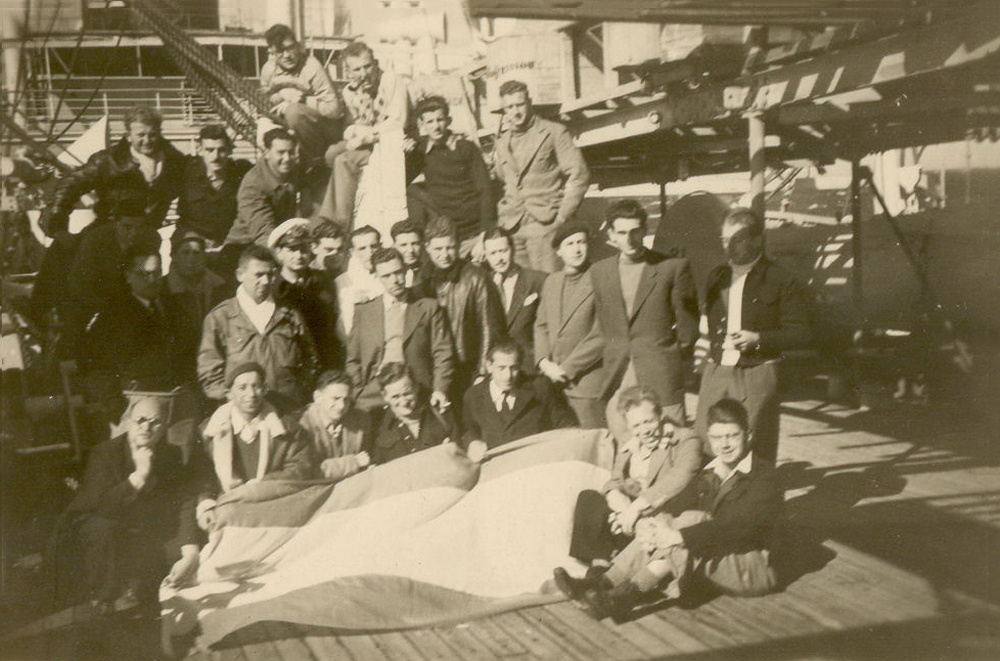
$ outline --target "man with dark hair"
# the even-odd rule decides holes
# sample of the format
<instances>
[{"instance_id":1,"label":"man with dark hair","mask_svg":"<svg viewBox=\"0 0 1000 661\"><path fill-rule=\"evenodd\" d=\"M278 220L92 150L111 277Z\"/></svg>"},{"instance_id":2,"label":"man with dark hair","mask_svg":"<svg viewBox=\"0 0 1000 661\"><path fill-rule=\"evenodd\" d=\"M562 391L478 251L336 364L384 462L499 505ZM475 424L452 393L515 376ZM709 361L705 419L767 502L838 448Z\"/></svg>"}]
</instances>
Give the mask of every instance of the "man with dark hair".
<instances>
[{"instance_id":1,"label":"man with dark hair","mask_svg":"<svg viewBox=\"0 0 1000 661\"><path fill-rule=\"evenodd\" d=\"M260 85L272 104L271 114L283 118L285 125L298 137L303 162L308 165L321 160L328 147L340 138L340 126L343 110L331 79L321 63L313 56L308 54L302 44L296 40L294 33L287 25L277 24L270 27L264 34L269 58L261 67Z\"/></svg>"},{"instance_id":2,"label":"man with dark hair","mask_svg":"<svg viewBox=\"0 0 1000 661\"><path fill-rule=\"evenodd\" d=\"M481 270L472 264L459 260L459 242L454 225L447 217L437 216L430 221L425 229L427 255L431 266L430 276L420 287L422 295L435 299L446 312L455 344L457 356L456 373L453 390L453 401L457 401L477 376L486 374L486 355L490 346L503 335L504 317L497 293Z\"/></svg>"},{"instance_id":3,"label":"man with dark hair","mask_svg":"<svg viewBox=\"0 0 1000 661\"><path fill-rule=\"evenodd\" d=\"M312 240L307 219L296 218L287 220L272 231L268 239L268 246L276 257L280 269L275 288L275 299L278 304L296 310L302 315L315 344L321 370L343 367L344 348L337 334L337 301L333 280L326 272L313 270L309 265L312 258Z\"/></svg>"},{"instance_id":4,"label":"man with dark hair","mask_svg":"<svg viewBox=\"0 0 1000 661\"><path fill-rule=\"evenodd\" d=\"M206 240L198 233L176 230L171 238L171 258L170 269L165 279L164 291L161 298L165 312L175 334L177 366L184 376L184 381L193 383L197 381L196 370L197 356L202 334L203 322L209 311L229 296L230 291L224 279L207 268L206 259Z\"/></svg>"},{"instance_id":5,"label":"man with dark hair","mask_svg":"<svg viewBox=\"0 0 1000 661\"><path fill-rule=\"evenodd\" d=\"M660 255L645 248L643 241L646 231L646 213L640 204L631 200L622 200L610 205L606 215L607 239L621 254L599 261L590 271L598 316L605 345L603 362L606 378L602 396L613 400L608 408L609 427L619 439L624 435L623 421L615 409L615 392L642 383L656 390L668 418L678 425L685 426L684 391L684 370L697 336L697 299L687 259Z\"/></svg>"},{"instance_id":6,"label":"man with dark hair","mask_svg":"<svg viewBox=\"0 0 1000 661\"><path fill-rule=\"evenodd\" d=\"M203 127L199 132L196 155L185 157L182 185L179 193L177 231L183 233L195 232L212 243L213 247L223 243L237 216L237 193L243 178L252 167L249 161L232 158L233 144L232 140L222 125L214 124Z\"/></svg>"},{"instance_id":7,"label":"man with dark hair","mask_svg":"<svg viewBox=\"0 0 1000 661\"><path fill-rule=\"evenodd\" d=\"M157 589L166 574L169 585L182 586L197 571L200 537L195 518L195 502L200 476L184 463L180 448L165 442L168 421L166 408L162 400L147 397L135 401L130 408L124 433L93 448L88 458L86 471L66 516L84 552L84 571L90 598L99 613L108 614L114 610L117 598L119 606L156 605ZM64 557L55 557L57 562L64 563Z\"/></svg>"},{"instance_id":8,"label":"man with dark hair","mask_svg":"<svg viewBox=\"0 0 1000 661\"><path fill-rule=\"evenodd\" d=\"M299 418L299 425L310 441L312 458L318 465L319 472L327 479L339 481L364 470L370 463L370 451L372 440L369 416L355 407L352 380L346 373L334 370L325 372L319 376L313 392L313 400Z\"/></svg>"},{"instance_id":9,"label":"man with dark hair","mask_svg":"<svg viewBox=\"0 0 1000 661\"><path fill-rule=\"evenodd\" d=\"M248 362L260 363L266 376L265 383L269 390L290 405L304 405L311 392L317 364L316 351L310 334L301 313L275 301L273 291L277 273L273 255L265 248L252 244L240 255L236 275L239 285L235 296L216 306L206 318L198 358L198 377L205 395L210 399L221 400L226 397L226 376L235 366Z\"/></svg>"},{"instance_id":10,"label":"man with dark hair","mask_svg":"<svg viewBox=\"0 0 1000 661\"><path fill-rule=\"evenodd\" d=\"M601 399L601 389L604 379L602 364L604 346L596 311L592 282L589 276L589 243L590 233L586 225L571 220L559 227L553 237L553 245L563 264L562 270L548 276L542 288L541 307L537 312L534 330L534 359L539 371L556 387L560 387L582 428L602 428L606 426L605 406Z\"/></svg>"},{"instance_id":11,"label":"man with dark hair","mask_svg":"<svg viewBox=\"0 0 1000 661\"><path fill-rule=\"evenodd\" d=\"M644 519L637 528L636 537L614 560L609 570L603 576L580 580L562 580L559 587L571 598L585 602L591 615L598 619L610 615L618 622L623 621L634 607L662 588L673 598L690 591L727 594L735 596L759 596L772 591L777 582L769 559L773 530L781 515L783 504L783 491L772 464L751 452L751 440L746 411L738 401L724 398L707 410L708 440L715 458L704 467L682 496L684 511L675 516L667 513Z\"/></svg>"},{"instance_id":12,"label":"man with dark hair","mask_svg":"<svg viewBox=\"0 0 1000 661\"><path fill-rule=\"evenodd\" d=\"M450 409L439 410L427 400L426 392L421 391L406 366L401 363L388 362L381 367L376 380L380 387L380 394L386 405L378 422L372 454L373 462L383 464L394 459L443 443L458 442L459 430Z\"/></svg>"},{"instance_id":13,"label":"man with dark hair","mask_svg":"<svg viewBox=\"0 0 1000 661\"><path fill-rule=\"evenodd\" d=\"M738 208L729 213L722 224L721 239L728 263L715 268L707 278L704 308L711 347L703 372L698 401L698 426L703 434L705 414L710 406L726 396L744 402L748 410L756 455L773 462L777 456L780 417L778 391L779 363L785 351L807 347L811 339L808 296L806 288L789 272L768 259L764 253L764 220L747 208Z\"/></svg>"},{"instance_id":14,"label":"man with dark hair","mask_svg":"<svg viewBox=\"0 0 1000 661\"><path fill-rule=\"evenodd\" d=\"M424 240L423 225L409 219L394 224L390 230L393 241L393 246L400 254L403 260L405 269L405 283L408 288L419 286L426 274L426 266L424 258Z\"/></svg>"},{"instance_id":15,"label":"man with dark hair","mask_svg":"<svg viewBox=\"0 0 1000 661\"><path fill-rule=\"evenodd\" d=\"M391 73L381 70L371 48L363 42L354 41L341 51L340 56L348 82L341 92L344 103L343 141L334 144L327 150L325 158L334 171L332 184L335 206L334 219L346 227L352 226L357 188L361 171L369 161L374 144L378 142L380 131L389 128L405 129L409 121L410 101L406 83L402 78Z\"/></svg>"},{"instance_id":16,"label":"man with dark hair","mask_svg":"<svg viewBox=\"0 0 1000 661\"><path fill-rule=\"evenodd\" d=\"M322 221L315 225L311 231L313 260L312 265L313 269L326 271L332 277L339 275L345 268L345 254L347 250L347 238L343 228L335 222L329 221Z\"/></svg>"},{"instance_id":17,"label":"man with dark hair","mask_svg":"<svg viewBox=\"0 0 1000 661\"><path fill-rule=\"evenodd\" d=\"M413 375L416 384L430 392L430 404L439 410L447 410L454 376L454 350L449 328L443 312L434 299L417 297L405 287L403 261L398 252L390 248L381 248L374 253L372 260L376 274L385 292L381 296L356 306L355 321L348 345L347 368L359 393L358 406L366 411L381 406L380 388L375 378L384 363L405 363Z\"/></svg>"},{"instance_id":18,"label":"man with dark hair","mask_svg":"<svg viewBox=\"0 0 1000 661\"><path fill-rule=\"evenodd\" d=\"M115 146L96 152L80 169L60 182L51 205L47 207L40 223L47 235L55 236L68 230L69 217L76 204L85 193L96 193L97 201L94 206L95 223L100 224L122 215L145 216L158 228L162 223L172 202L178 195L183 184L184 156L161 136L162 117L150 107L138 106L129 110L124 119L126 134Z\"/></svg>"},{"instance_id":19,"label":"man with dark hair","mask_svg":"<svg viewBox=\"0 0 1000 661\"><path fill-rule=\"evenodd\" d=\"M486 262L504 312L504 335L518 344L522 350L522 372L526 374L536 374L536 363L534 357L534 326L541 301L541 291L547 274L531 269L525 269L516 264L514 242L512 235L498 226L484 232L483 241Z\"/></svg>"},{"instance_id":20,"label":"man with dark hair","mask_svg":"<svg viewBox=\"0 0 1000 661\"><path fill-rule=\"evenodd\" d=\"M226 262L232 262L232 254L238 255L243 248L251 244L265 245L270 232L279 224L291 218L307 215L301 212L305 207L300 205L300 196L304 190L301 184L297 139L284 128L276 128L267 132L264 137L265 152L260 160L248 171L239 188L238 195L238 216L224 240L231 257Z\"/></svg>"},{"instance_id":21,"label":"man with dark hair","mask_svg":"<svg viewBox=\"0 0 1000 661\"><path fill-rule=\"evenodd\" d=\"M353 319L356 305L374 299L382 294L383 288L381 283L374 273L372 258L376 250L381 247L381 234L373 227L367 225L355 229L349 234L350 255L346 270L335 278L335 285L339 308L338 325L338 333L346 346L353 326Z\"/></svg>"},{"instance_id":22,"label":"man with dark hair","mask_svg":"<svg viewBox=\"0 0 1000 661\"><path fill-rule=\"evenodd\" d=\"M456 222L460 239L468 248L460 251L463 255L471 251L472 244L482 232L496 225L496 207L491 179L480 150L474 143L451 132L449 127L451 121L448 103L442 96L428 96L419 101L414 112L421 136L407 156L407 180L411 181L422 174L425 181L410 184L407 189L407 207L411 219L423 226L432 213L447 216Z\"/></svg>"},{"instance_id":23,"label":"man with dark hair","mask_svg":"<svg viewBox=\"0 0 1000 661\"><path fill-rule=\"evenodd\" d=\"M86 367L87 380L99 400L118 397L124 388L151 391L169 391L182 384L182 369L173 320L169 320L161 298L162 278L160 254L155 247L145 246L131 250L125 257L124 277L128 285L130 295L115 302L98 313L87 326L84 345L88 356Z\"/></svg>"},{"instance_id":24,"label":"man with dark hair","mask_svg":"<svg viewBox=\"0 0 1000 661\"><path fill-rule=\"evenodd\" d=\"M504 183L504 194L498 206L498 225L514 233L519 263L523 266L549 272L557 270L556 257L551 245L552 236L558 226L572 218L582 201L591 177L582 155L564 125L535 116L526 84L516 81L506 81L499 90L503 111L503 130L496 143L496 169Z\"/></svg>"},{"instance_id":25,"label":"man with dark hair","mask_svg":"<svg viewBox=\"0 0 1000 661\"><path fill-rule=\"evenodd\" d=\"M520 366L522 362L521 349L515 342L500 341L489 349L487 364L489 378L471 387L465 394L462 414L464 438L470 458L481 457L485 450L528 436L557 428L573 425L572 415L555 399L543 381L536 380L529 382L522 380Z\"/></svg>"}]
</instances>

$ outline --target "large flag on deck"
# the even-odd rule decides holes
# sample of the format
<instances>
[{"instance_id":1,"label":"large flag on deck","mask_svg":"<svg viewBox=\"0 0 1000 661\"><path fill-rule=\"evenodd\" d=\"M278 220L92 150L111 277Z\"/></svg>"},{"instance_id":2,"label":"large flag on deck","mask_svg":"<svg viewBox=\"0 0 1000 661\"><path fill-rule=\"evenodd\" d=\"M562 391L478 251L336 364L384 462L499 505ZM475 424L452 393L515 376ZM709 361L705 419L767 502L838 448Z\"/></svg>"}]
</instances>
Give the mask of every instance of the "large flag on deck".
<instances>
[{"instance_id":1,"label":"large flag on deck","mask_svg":"<svg viewBox=\"0 0 1000 661\"><path fill-rule=\"evenodd\" d=\"M161 589L165 635L176 636L198 630L197 645L206 647L244 626L263 621L279 621L351 631L399 629L469 619L561 598L542 590L554 566L574 566L568 553L574 506L579 491L600 487L608 478L612 453L610 435L604 430L565 429L541 434L498 448L481 467L471 462L453 445L438 446L371 469L335 485L267 482L239 488L222 499L216 511L221 525L203 550L197 585L180 590Z\"/></svg>"}]
</instances>

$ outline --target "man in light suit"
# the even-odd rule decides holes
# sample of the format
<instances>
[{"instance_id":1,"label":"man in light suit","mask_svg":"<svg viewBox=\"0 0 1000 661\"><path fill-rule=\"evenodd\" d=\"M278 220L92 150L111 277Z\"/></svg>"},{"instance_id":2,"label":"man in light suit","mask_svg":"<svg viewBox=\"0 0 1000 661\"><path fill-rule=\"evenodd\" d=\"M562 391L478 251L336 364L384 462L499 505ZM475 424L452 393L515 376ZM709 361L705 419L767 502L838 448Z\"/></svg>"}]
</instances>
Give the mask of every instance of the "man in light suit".
<instances>
[{"instance_id":1,"label":"man in light suit","mask_svg":"<svg viewBox=\"0 0 1000 661\"><path fill-rule=\"evenodd\" d=\"M505 335L521 347L523 357L522 374L535 374L537 370L534 358L534 327L542 289L546 274L537 270L522 268L515 263L515 250L512 234L500 228L493 228L484 234L485 259L490 270L489 275L495 287L504 312Z\"/></svg>"},{"instance_id":2,"label":"man in light suit","mask_svg":"<svg viewBox=\"0 0 1000 661\"><path fill-rule=\"evenodd\" d=\"M556 255L551 246L552 237L557 227L571 218L581 203L590 180L590 174L580 150L576 148L566 127L559 123L543 119L534 114L527 87L522 81L504 82L499 91L503 108L504 130L498 138L496 148L496 168L504 184L504 195L498 206L498 225L514 233L518 263L524 266L548 272L557 270Z\"/></svg>"},{"instance_id":3,"label":"man in light suit","mask_svg":"<svg viewBox=\"0 0 1000 661\"><path fill-rule=\"evenodd\" d=\"M602 428L606 426L605 405L600 398L604 377L602 366L604 343L598 322L592 282L587 274L589 270L588 252L589 230L583 223L569 222L558 228L553 238L553 245L564 265L563 270L548 276L542 288L541 301L534 325L534 359L540 373L561 389L582 428Z\"/></svg>"},{"instance_id":4,"label":"man in light suit","mask_svg":"<svg viewBox=\"0 0 1000 661\"><path fill-rule=\"evenodd\" d=\"M350 377L341 371L331 370L320 375L313 393L313 401L303 412L299 419L299 424L311 446L313 461L317 463L319 471L325 478L338 481L364 470L370 463L369 449L372 441L370 421L367 414L354 407L352 383Z\"/></svg>"},{"instance_id":5,"label":"man in light suit","mask_svg":"<svg viewBox=\"0 0 1000 661\"><path fill-rule=\"evenodd\" d=\"M403 363L410 369L417 384L431 393L430 403L442 411L450 405L447 395L454 376L454 346L444 313L435 300L415 297L405 286L405 270L402 257L395 249L381 248L372 256L375 272L385 289L384 295L356 306L355 320L348 344L347 371L359 392L358 407L367 411L382 405L380 386L376 377L382 365L388 363Z\"/></svg>"},{"instance_id":6,"label":"man in light suit","mask_svg":"<svg viewBox=\"0 0 1000 661\"><path fill-rule=\"evenodd\" d=\"M623 200L611 205L606 216L608 238L621 254L601 260L590 271L601 329L605 341L604 366L606 376L603 395L611 398L608 408L609 427L618 439L625 438L625 424L617 410L617 392L636 384L647 385L656 391L667 418L680 426L685 426L684 391L684 368L698 334L698 306L689 263L685 258L663 256L646 249L643 244L646 228L646 212L636 201Z\"/></svg>"}]
</instances>

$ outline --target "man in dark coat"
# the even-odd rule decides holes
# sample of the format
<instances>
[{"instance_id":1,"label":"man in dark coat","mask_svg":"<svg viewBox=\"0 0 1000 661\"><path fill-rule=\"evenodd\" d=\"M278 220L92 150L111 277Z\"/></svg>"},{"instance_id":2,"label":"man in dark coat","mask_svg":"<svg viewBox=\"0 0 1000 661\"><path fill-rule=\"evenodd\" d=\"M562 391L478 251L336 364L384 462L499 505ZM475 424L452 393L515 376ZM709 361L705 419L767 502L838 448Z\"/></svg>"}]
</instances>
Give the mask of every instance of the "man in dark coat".
<instances>
[{"instance_id":1,"label":"man in dark coat","mask_svg":"<svg viewBox=\"0 0 1000 661\"><path fill-rule=\"evenodd\" d=\"M476 377L486 373L486 356L490 346L504 335L504 316L497 292L483 272L476 266L459 260L459 242L454 223L447 218L439 216L432 219L425 229L426 248L430 267L430 275L419 288L420 294L435 299L445 311L450 325L457 355L456 375L453 386L454 399L458 402Z\"/></svg>"},{"instance_id":2,"label":"man in dark coat","mask_svg":"<svg viewBox=\"0 0 1000 661\"><path fill-rule=\"evenodd\" d=\"M541 293L547 274L531 269L523 268L516 264L513 237L508 231L498 228L493 228L485 233L483 242L486 262L504 312L504 335L521 346L523 358L522 373L534 375L537 371L534 356L534 325L541 302Z\"/></svg>"},{"instance_id":3,"label":"man in dark coat","mask_svg":"<svg viewBox=\"0 0 1000 661\"><path fill-rule=\"evenodd\" d=\"M604 397L612 399L607 409L609 426L617 438L625 438L624 424L617 410L615 394L622 389L638 384L647 385L657 392L666 416L679 426L685 426L684 391L684 370L697 337L698 312L696 294L688 261L682 258L664 256L646 249L643 244L646 228L646 212L636 201L623 200L611 205L606 216L608 238L621 254L599 261L590 270L598 315L605 344L603 363L605 372Z\"/></svg>"},{"instance_id":4,"label":"man in dark coat","mask_svg":"<svg viewBox=\"0 0 1000 661\"><path fill-rule=\"evenodd\" d=\"M563 404L554 398L544 381L539 379L527 382L521 380L520 367L522 359L520 346L510 341L501 341L493 346L488 355L487 366L489 377L466 391L462 413L464 439L471 458L478 458L484 451L521 438L557 428L572 426L574 422L572 414Z\"/></svg>"},{"instance_id":5,"label":"man in dark coat","mask_svg":"<svg viewBox=\"0 0 1000 661\"><path fill-rule=\"evenodd\" d=\"M382 398L386 404L377 423L372 453L372 461L379 464L443 443L458 443L459 431L450 409L440 409L427 400L426 394L422 393L405 366L400 363L385 363L377 376Z\"/></svg>"},{"instance_id":6,"label":"man in dark coat","mask_svg":"<svg viewBox=\"0 0 1000 661\"><path fill-rule=\"evenodd\" d=\"M195 518L195 503L200 475L192 466L184 466L181 449L165 442L167 423L165 408L161 400L146 398L134 402L129 413L126 433L97 445L91 452L81 486L67 512L71 527L75 530L84 554L84 572L92 601L101 612L112 611L116 598L124 597L124 603L134 606L137 602L156 603L158 584L169 573L169 582L180 586L197 571L200 536Z\"/></svg>"},{"instance_id":7,"label":"man in dark coat","mask_svg":"<svg viewBox=\"0 0 1000 661\"><path fill-rule=\"evenodd\" d=\"M430 393L431 405L443 410L450 406L449 394L454 377L454 348L446 318L437 302L429 298L418 298L403 285L405 274L402 258L395 249L379 248L372 257L376 275L385 289L381 296L356 306L354 323L348 344L347 372L351 375L358 393L358 406L367 411L382 405L377 376L382 365L388 363L405 363L417 385Z\"/></svg>"},{"instance_id":8,"label":"man in dark coat","mask_svg":"<svg viewBox=\"0 0 1000 661\"><path fill-rule=\"evenodd\" d=\"M703 371L698 402L698 427L704 435L705 414L712 404L727 396L743 402L748 410L756 455L774 462L777 457L779 426L779 408L778 387L779 365L785 351L807 347L811 339L808 296L806 288L789 272L768 259L764 254L764 224L762 219L749 209L741 208L730 212L723 223L721 234L728 261L714 269L708 276L705 294L704 311L708 321L710 352Z\"/></svg>"},{"instance_id":9,"label":"man in dark coat","mask_svg":"<svg viewBox=\"0 0 1000 661\"><path fill-rule=\"evenodd\" d=\"M41 223L46 234L53 236L68 231L69 216L84 193L95 192L97 199L94 209L97 224L102 223L123 214L147 217L157 228L162 223L171 204L181 191L185 157L161 136L161 116L151 108L139 106L130 110L124 119L127 134L114 146L95 153L85 165L64 180L57 189L53 203L47 208Z\"/></svg>"}]
</instances>

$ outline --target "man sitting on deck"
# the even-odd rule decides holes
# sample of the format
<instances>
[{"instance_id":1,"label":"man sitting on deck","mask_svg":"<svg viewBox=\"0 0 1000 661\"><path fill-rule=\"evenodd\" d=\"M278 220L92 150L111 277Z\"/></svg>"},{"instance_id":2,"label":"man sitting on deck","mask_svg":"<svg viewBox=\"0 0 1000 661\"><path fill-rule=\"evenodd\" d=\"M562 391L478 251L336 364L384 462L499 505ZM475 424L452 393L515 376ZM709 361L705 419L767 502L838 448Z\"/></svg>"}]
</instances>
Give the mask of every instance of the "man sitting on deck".
<instances>
[{"instance_id":1,"label":"man sitting on deck","mask_svg":"<svg viewBox=\"0 0 1000 661\"><path fill-rule=\"evenodd\" d=\"M368 415L354 406L354 396L351 378L344 372L332 370L320 375L313 393L313 401L304 411L299 419L299 424L311 443L313 458L324 478L335 480L342 480L365 469L370 463L369 448L371 444L371 429Z\"/></svg>"},{"instance_id":2,"label":"man sitting on deck","mask_svg":"<svg viewBox=\"0 0 1000 661\"><path fill-rule=\"evenodd\" d=\"M616 557L609 570L599 578L574 579L557 570L555 574L557 585L568 597L585 602L591 615L598 619L609 615L620 622L631 609L672 576L673 580L665 589L672 598L693 588L704 587L736 596L758 596L772 591L777 583L768 558L772 532L783 508L783 492L771 464L752 453L747 410L736 400L722 399L707 411L708 438L714 457L695 479L688 492L690 508L675 517L665 514L647 520L638 527L636 538Z\"/></svg>"}]
</instances>

